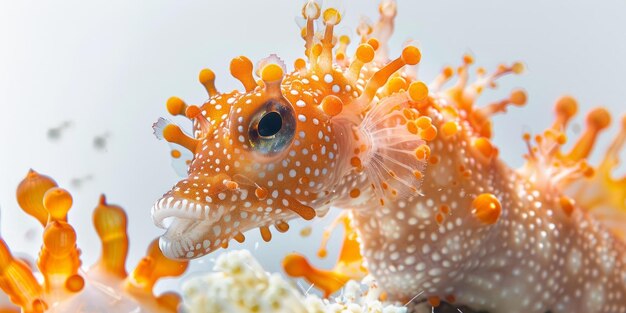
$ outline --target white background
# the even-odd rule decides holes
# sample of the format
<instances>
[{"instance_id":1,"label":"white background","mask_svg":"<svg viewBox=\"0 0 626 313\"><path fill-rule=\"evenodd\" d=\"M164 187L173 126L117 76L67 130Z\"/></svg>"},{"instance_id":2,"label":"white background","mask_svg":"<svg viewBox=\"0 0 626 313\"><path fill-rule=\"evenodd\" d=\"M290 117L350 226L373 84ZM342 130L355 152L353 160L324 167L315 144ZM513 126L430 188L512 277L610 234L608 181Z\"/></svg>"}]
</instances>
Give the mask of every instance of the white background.
<instances>
[{"instance_id":1,"label":"white background","mask_svg":"<svg viewBox=\"0 0 626 313\"><path fill-rule=\"evenodd\" d=\"M93 179L72 191L76 202L69 217L77 231L84 265L91 265L99 255L98 239L91 225L91 213L103 191L111 203L122 205L128 212L131 249L128 265L132 268L144 253L147 243L161 232L151 223L150 208L153 202L176 182L177 178L170 166L167 146L152 136L151 124L160 116L167 116L164 104L168 96L177 95L192 104L199 104L207 96L196 78L200 68L210 67L217 73L217 88L224 91L242 87L227 73L230 58L243 54L255 61L276 52L290 64L301 55L304 47L293 19L300 12L301 2L292 0L200 1L58 1L2 0L0 6L0 197L2 235L14 250L36 255L40 242L40 226L20 211L15 200L15 188L30 167L50 175L61 185L69 188L71 179L93 174ZM525 75L505 78L497 91L488 92L481 104L506 96L511 88L523 86L529 93L529 105L522 109L513 108L508 115L496 117L496 140L502 155L511 165L519 166L525 148L520 138L524 130L540 131L551 123L552 102L561 94L570 93L578 98L584 110L602 104L616 114L625 113L626 32L626 2L619 0L590 1L570 0L489 1L485 0L438 0L434 1L400 1L395 34L391 41L392 55L396 55L406 39L419 39L423 54L420 76L428 82L445 64L457 65L463 53L472 52L479 64L493 70L499 62L522 61L529 67ZM297 234L304 223L292 223L292 231L285 235L276 233L271 243L260 243L255 254L269 270L279 270L280 256L294 250L312 255L316 251L321 227L328 221L315 221L313 239L302 240ZM354 29L361 14L377 18L377 2L344 0L345 18L341 28ZM46 130L67 120L74 122L58 141L49 141ZM93 145L94 136L110 133L106 152L96 150ZM212 255L194 263L190 272L210 269ZM255 230L244 245L230 245L254 250L259 237ZM160 285L160 289L178 287L177 280ZM335 256L338 242L330 248L330 262ZM611 136L604 136L600 145L605 148Z\"/></svg>"}]
</instances>

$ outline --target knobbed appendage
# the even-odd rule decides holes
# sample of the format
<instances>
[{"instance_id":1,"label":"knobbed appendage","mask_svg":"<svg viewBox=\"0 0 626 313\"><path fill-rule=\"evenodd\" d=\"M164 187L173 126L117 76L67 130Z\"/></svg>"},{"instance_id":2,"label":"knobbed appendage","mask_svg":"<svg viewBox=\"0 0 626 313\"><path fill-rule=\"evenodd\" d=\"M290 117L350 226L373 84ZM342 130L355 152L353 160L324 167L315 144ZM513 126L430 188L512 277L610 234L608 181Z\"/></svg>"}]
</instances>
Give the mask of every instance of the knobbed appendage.
<instances>
[{"instance_id":1,"label":"knobbed appendage","mask_svg":"<svg viewBox=\"0 0 626 313\"><path fill-rule=\"evenodd\" d=\"M127 231L127 216L123 209L119 206L107 204L105 196L101 195L100 201L93 213L93 223L102 245L102 253L98 262L95 266L102 269L107 272L120 278L125 278L127 274L125 266L125 262L128 254L129 242Z\"/></svg>"},{"instance_id":2,"label":"knobbed appendage","mask_svg":"<svg viewBox=\"0 0 626 313\"><path fill-rule=\"evenodd\" d=\"M480 222L486 225L490 225L495 224L498 220L502 211L502 207L500 201L492 194L488 193L484 193L479 195L473 200L471 210L472 215Z\"/></svg>"},{"instance_id":3,"label":"knobbed appendage","mask_svg":"<svg viewBox=\"0 0 626 313\"><path fill-rule=\"evenodd\" d=\"M320 5L314 0L310 0L305 3L302 9L302 17L306 19L306 25L304 29L302 29L302 34L305 41L305 55L309 58L309 62L312 62L313 55L312 57L311 51L314 43L315 30L314 27L315 27L314 22L320 17L321 11Z\"/></svg>"},{"instance_id":4,"label":"knobbed appendage","mask_svg":"<svg viewBox=\"0 0 626 313\"><path fill-rule=\"evenodd\" d=\"M45 227L48 221L48 212L43 205L43 199L44 195L50 188L57 187L57 183L50 177L42 175L31 169L30 169L25 178L19 183L16 193L16 197L19 205L23 211L35 218Z\"/></svg>"},{"instance_id":5,"label":"knobbed appendage","mask_svg":"<svg viewBox=\"0 0 626 313\"><path fill-rule=\"evenodd\" d=\"M43 300L43 291L28 265L18 259L14 258L5 242L0 237L0 289L6 293L14 304L22 308L24 313L40 313L47 309L47 305Z\"/></svg>"},{"instance_id":6,"label":"knobbed appendage","mask_svg":"<svg viewBox=\"0 0 626 313\"><path fill-rule=\"evenodd\" d=\"M401 56L390 62L373 74L366 84L363 92L357 101L363 109L363 112L369 108L370 104L380 87L384 86L392 75L406 65L414 65L419 63L421 59L421 52L416 46L407 46L402 51Z\"/></svg>"},{"instance_id":7,"label":"knobbed appendage","mask_svg":"<svg viewBox=\"0 0 626 313\"><path fill-rule=\"evenodd\" d=\"M362 69L364 65L370 62L374 59L375 53L375 49L370 45L366 43L361 43L358 47L352 60L349 66L349 68L346 74L346 79L353 84L355 84L360 75Z\"/></svg>"},{"instance_id":8,"label":"knobbed appendage","mask_svg":"<svg viewBox=\"0 0 626 313\"><path fill-rule=\"evenodd\" d=\"M325 297L327 298L340 289L350 280L359 280L367 275L367 271L363 265L363 259L360 251L358 235L352 224L349 215L344 213L339 216L324 233L323 241L318 253L319 257L324 258L326 255L326 244L333 230L341 223L344 227L344 234L343 241L339 256L335 266L330 270L319 269L310 264L308 260L302 255L295 253L288 254L282 261L282 267L289 276L296 277L301 277L305 279L323 292Z\"/></svg>"},{"instance_id":9,"label":"knobbed appendage","mask_svg":"<svg viewBox=\"0 0 626 313\"><path fill-rule=\"evenodd\" d=\"M219 93L216 88L215 85L215 79L216 79L215 75L213 71L209 69L203 69L199 74L199 81L205 88L209 97L213 97Z\"/></svg>"},{"instance_id":10,"label":"knobbed appendage","mask_svg":"<svg viewBox=\"0 0 626 313\"><path fill-rule=\"evenodd\" d=\"M253 64L247 57L243 56L239 56L231 60L230 67L230 71L231 75L240 81L243 85L247 93L253 90L258 86L252 74L253 72Z\"/></svg>"},{"instance_id":11,"label":"knobbed appendage","mask_svg":"<svg viewBox=\"0 0 626 313\"><path fill-rule=\"evenodd\" d=\"M45 279L46 292L52 292L56 290L62 291L64 289L69 292L78 292L84 287L84 280L78 273L81 262L79 258L80 253L76 245L76 233L72 226L67 223L67 214L72 205L72 196L65 190L55 186L46 192L43 199L43 203L49 214L49 220L43 234L43 244L39 256L37 264Z\"/></svg>"},{"instance_id":12,"label":"knobbed appendage","mask_svg":"<svg viewBox=\"0 0 626 313\"><path fill-rule=\"evenodd\" d=\"M199 143L197 139L191 137L183 132L180 127L174 124L168 124L163 130L163 137L169 142L177 144L182 146L193 153L195 153Z\"/></svg>"},{"instance_id":13,"label":"knobbed appendage","mask_svg":"<svg viewBox=\"0 0 626 313\"><path fill-rule=\"evenodd\" d=\"M180 261L167 258L162 253L159 247L158 239L154 239L150 244L147 251L146 256L141 259L126 281L127 288L130 288L131 292L139 292L152 294L154 286L159 279L166 277L173 277L182 275L188 267L188 261Z\"/></svg>"},{"instance_id":14,"label":"knobbed appendage","mask_svg":"<svg viewBox=\"0 0 626 313\"><path fill-rule=\"evenodd\" d=\"M259 61L258 66L259 71L258 73L262 80L265 87L265 92L270 98L274 98L283 97L281 89L281 84L283 80L284 76L286 72L286 68L284 63L277 55L271 55L266 58Z\"/></svg>"},{"instance_id":15,"label":"knobbed appendage","mask_svg":"<svg viewBox=\"0 0 626 313\"><path fill-rule=\"evenodd\" d=\"M611 122L611 115L605 108L596 108L588 113L586 119L586 128L572 149L566 156L573 161L578 161L588 157L593 148L593 147L597 140L598 134L603 130L607 128Z\"/></svg>"}]
</instances>

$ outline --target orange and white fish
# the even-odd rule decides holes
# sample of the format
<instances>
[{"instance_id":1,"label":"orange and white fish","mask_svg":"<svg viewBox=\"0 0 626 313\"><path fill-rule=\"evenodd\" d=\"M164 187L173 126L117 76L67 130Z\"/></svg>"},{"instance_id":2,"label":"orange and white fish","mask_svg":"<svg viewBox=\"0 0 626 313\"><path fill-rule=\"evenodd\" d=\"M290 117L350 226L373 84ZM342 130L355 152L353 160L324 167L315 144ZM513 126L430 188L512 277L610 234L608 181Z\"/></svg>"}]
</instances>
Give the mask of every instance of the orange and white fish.
<instances>
[{"instance_id":1,"label":"orange and white fish","mask_svg":"<svg viewBox=\"0 0 626 313\"><path fill-rule=\"evenodd\" d=\"M478 68L475 82L468 81L473 58L467 55L458 69L447 67L429 85L416 79L414 68L421 60L420 50L409 42L394 60L387 57L387 41L393 30L397 4L386 0L380 5L380 21L374 25L362 24L357 29L359 43L352 57L346 55L350 37L333 35L342 13L334 7L323 7L311 0L302 9L306 59L296 59L292 72L275 54L254 64L244 56L232 59L230 73L243 84L243 91L217 92L214 73L206 68L199 77L210 98L200 106L188 105L175 96L166 103L171 115L184 115L193 121L193 135L187 135L180 127L161 118L154 126L156 136L189 150L188 175L153 205L152 214L155 224L167 229L159 244L165 256L180 259L197 258L227 245L232 238L242 243L246 231L258 227L264 240L270 241L272 225L280 232L288 231L288 221L297 218L311 219L326 214L331 205L347 211L341 218L350 231L337 267L332 271L317 270L296 254L288 257L284 264L288 273L314 281L328 295L340 288L344 281L371 273L391 300L416 301L427 299L434 308L444 301L492 312L626 312L626 251L622 231L626 215L626 179L613 179L611 174L626 139L626 119L622 119L622 129L597 169L585 162L599 132L610 124L610 114L602 107L589 112L586 129L568 153L560 150L567 140L564 131L577 109L576 101L567 96L556 102L556 122L531 142L531 134L524 134L529 150L525 167L511 170L498 156L498 149L492 142L492 116L527 102L526 92L516 89L506 99L483 106L476 106L477 97L505 74L523 72L523 64L501 65L493 72ZM184 152L173 150L171 155L180 159ZM457 82L446 88L447 82L456 75ZM319 19L324 29L314 28Z\"/></svg>"}]
</instances>

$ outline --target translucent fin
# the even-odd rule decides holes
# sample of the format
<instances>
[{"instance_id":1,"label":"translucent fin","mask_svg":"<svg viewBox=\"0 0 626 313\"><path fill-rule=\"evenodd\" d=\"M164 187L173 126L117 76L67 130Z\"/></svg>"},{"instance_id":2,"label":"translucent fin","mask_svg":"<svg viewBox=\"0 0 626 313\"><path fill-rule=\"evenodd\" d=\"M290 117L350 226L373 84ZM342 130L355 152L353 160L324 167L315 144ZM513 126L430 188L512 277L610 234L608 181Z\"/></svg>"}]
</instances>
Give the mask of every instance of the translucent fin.
<instances>
[{"instance_id":1,"label":"translucent fin","mask_svg":"<svg viewBox=\"0 0 626 313\"><path fill-rule=\"evenodd\" d=\"M153 130L153 133L158 140L162 140L164 139L163 134L163 132L166 126L171 123L170 121L164 118L160 117L159 118L152 126Z\"/></svg>"},{"instance_id":2,"label":"translucent fin","mask_svg":"<svg viewBox=\"0 0 626 313\"><path fill-rule=\"evenodd\" d=\"M368 151L363 151L359 157L376 193L379 197L382 205L384 205L384 198L407 197L411 195L419 194L423 173L430 155L430 150L425 141L434 139L437 131L431 123L429 117L420 117L418 111L409 107L411 99L408 92L394 94L385 98L369 111L360 127L360 133L366 138L362 138ZM424 87L423 83L419 84Z\"/></svg>"},{"instance_id":3,"label":"translucent fin","mask_svg":"<svg viewBox=\"0 0 626 313\"><path fill-rule=\"evenodd\" d=\"M182 146L174 143L168 143L170 150L170 154L172 158L171 165L177 174L178 175L185 178L188 177L188 168L194 157L193 153Z\"/></svg>"}]
</instances>

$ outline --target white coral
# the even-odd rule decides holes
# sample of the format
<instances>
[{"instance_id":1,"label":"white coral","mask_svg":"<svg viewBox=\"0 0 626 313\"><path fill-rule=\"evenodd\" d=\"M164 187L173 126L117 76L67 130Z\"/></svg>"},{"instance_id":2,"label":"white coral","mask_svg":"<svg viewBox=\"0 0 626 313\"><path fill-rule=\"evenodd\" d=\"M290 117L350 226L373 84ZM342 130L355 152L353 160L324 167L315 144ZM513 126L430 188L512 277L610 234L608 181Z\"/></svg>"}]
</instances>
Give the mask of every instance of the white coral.
<instances>
[{"instance_id":1,"label":"white coral","mask_svg":"<svg viewBox=\"0 0 626 313\"><path fill-rule=\"evenodd\" d=\"M348 282L341 296L330 300L322 299L315 295L304 296L277 273L268 274L247 250L241 250L222 254L217 260L213 272L191 278L183 283L183 311L190 313L253 312L318 313L405 313L407 308L382 303L378 300L380 293L374 281L369 278L364 280L363 284L353 281Z\"/></svg>"}]
</instances>

